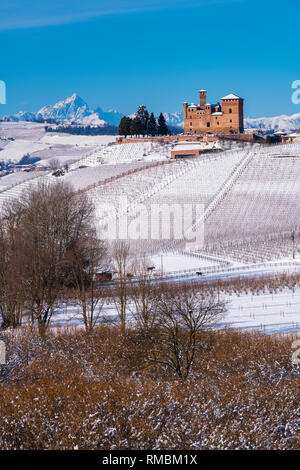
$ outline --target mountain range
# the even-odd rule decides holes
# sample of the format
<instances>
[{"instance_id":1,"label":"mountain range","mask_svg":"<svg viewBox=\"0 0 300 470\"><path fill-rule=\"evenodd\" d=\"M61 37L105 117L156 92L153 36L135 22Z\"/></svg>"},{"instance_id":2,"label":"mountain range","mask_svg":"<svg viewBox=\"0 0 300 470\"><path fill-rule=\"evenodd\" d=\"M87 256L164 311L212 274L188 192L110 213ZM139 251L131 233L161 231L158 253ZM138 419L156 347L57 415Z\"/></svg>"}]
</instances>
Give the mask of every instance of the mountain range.
<instances>
[{"instance_id":1,"label":"mountain range","mask_svg":"<svg viewBox=\"0 0 300 470\"><path fill-rule=\"evenodd\" d=\"M48 105L43 107L35 113L25 111L21 111L16 114L9 116L2 117L3 120L18 121L51 120L63 123L69 123L74 122L78 124L87 126L90 125L99 126L112 125L117 126L124 115L116 110L112 110L104 111L99 107L95 109L91 109L88 105L81 97L74 93L73 95L52 105ZM183 126L183 113L164 113L165 119L170 126Z\"/></svg>"},{"instance_id":2,"label":"mountain range","mask_svg":"<svg viewBox=\"0 0 300 470\"><path fill-rule=\"evenodd\" d=\"M108 125L118 126L120 119L125 115L115 110L102 111L102 108L91 109L86 102L75 93L73 95L52 105L44 106L35 113L23 111L21 111L16 114L2 118L4 120L18 121L47 120L49 119L64 123L69 123L74 122L78 124L86 126L91 125L104 127ZM251 118L244 118L245 129L255 129L267 133L274 131L292 132L300 129L300 113L289 116L283 115L273 117ZM183 112L172 112L174 113L163 112L164 116L168 125L183 128Z\"/></svg>"},{"instance_id":3,"label":"mountain range","mask_svg":"<svg viewBox=\"0 0 300 470\"><path fill-rule=\"evenodd\" d=\"M263 131L264 133L280 131L290 133L294 131L298 131L300 128L300 113L290 115L281 115L273 117L249 118L244 118L244 124L246 129L255 129Z\"/></svg>"}]
</instances>

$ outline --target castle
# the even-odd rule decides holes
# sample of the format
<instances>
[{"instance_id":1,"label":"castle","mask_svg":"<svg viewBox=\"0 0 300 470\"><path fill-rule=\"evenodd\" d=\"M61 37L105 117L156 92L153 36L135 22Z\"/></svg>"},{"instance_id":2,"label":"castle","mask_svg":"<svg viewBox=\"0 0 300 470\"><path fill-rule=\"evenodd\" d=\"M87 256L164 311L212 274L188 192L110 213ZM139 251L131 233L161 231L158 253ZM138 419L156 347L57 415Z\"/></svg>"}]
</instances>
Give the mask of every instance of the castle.
<instances>
[{"instance_id":1,"label":"castle","mask_svg":"<svg viewBox=\"0 0 300 470\"><path fill-rule=\"evenodd\" d=\"M205 133L222 134L236 134L243 133L244 129L243 116L243 99L233 94L230 94L221 98L221 103L213 104L206 103L206 90L200 90L199 93L200 105L184 103L183 105L184 123L184 134L201 134Z\"/></svg>"}]
</instances>

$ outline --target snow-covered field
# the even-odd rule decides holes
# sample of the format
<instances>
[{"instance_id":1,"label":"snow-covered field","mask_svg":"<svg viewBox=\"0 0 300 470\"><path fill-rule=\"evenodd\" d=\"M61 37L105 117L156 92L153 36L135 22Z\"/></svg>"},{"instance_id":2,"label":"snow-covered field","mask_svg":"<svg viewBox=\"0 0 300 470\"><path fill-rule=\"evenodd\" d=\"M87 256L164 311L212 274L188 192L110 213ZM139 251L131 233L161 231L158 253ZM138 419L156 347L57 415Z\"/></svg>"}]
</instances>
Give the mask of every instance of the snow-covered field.
<instances>
[{"instance_id":1,"label":"snow-covered field","mask_svg":"<svg viewBox=\"0 0 300 470\"><path fill-rule=\"evenodd\" d=\"M34 172L16 172L18 173L13 173L0 178L0 192L7 190L12 187L20 184L32 179L34 179L40 176L38 173Z\"/></svg>"},{"instance_id":2,"label":"snow-covered field","mask_svg":"<svg viewBox=\"0 0 300 470\"><path fill-rule=\"evenodd\" d=\"M283 289L283 291L275 294L268 293L259 295L247 294L235 295L221 294L221 297L228 302L227 307L228 311L220 323L216 326L219 328L238 328L250 330L258 330L269 334L278 333L283 334L292 332L296 333L300 332L300 288L294 290L294 292L288 289ZM53 327L64 326L82 326L82 317L80 313L80 305L62 305L55 314L53 318ZM118 321L117 311L113 303L108 303L104 307L98 322L108 322ZM130 312L128 318L129 322L131 318Z\"/></svg>"},{"instance_id":3,"label":"snow-covered field","mask_svg":"<svg viewBox=\"0 0 300 470\"><path fill-rule=\"evenodd\" d=\"M267 333L277 333L300 332L300 289L298 288L294 292L286 288L281 292L273 294L268 293L257 295L248 294L238 295L224 296L225 299L229 301L228 308L228 312L220 326L236 328L257 329L261 330Z\"/></svg>"},{"instance_id":4,"label":"snow-covered field","mask_svg":"<svg viewBox=\"0 0 300 470\"><path fill-rule=\"evenodd\" d=\"M1 138L10 138L33 141L34 140L40 140L45 134L45 125L40 123L28 122L0 122L0 134Z\"/></svg>"},{"instance_id":5,"label":"snow-covered field","mask_svg":"<svg viewBox=\"0 0 300 470\"><path fill-rule=\"evenodd\" d=\"M19 139L8 143L5 147L0 153L0 160L6 162L18 162L27 154L31 155L34 153L42 151L50 147L46 144L40 141L32 141Z\"/></svg>"},{"instance_id":6,"label":"snow-covered field","mask_svg":"<svg viewBox=\"0 0 300 470\"><path fill-rule=\"evenodd\" d=\"M193 257L185 255L178 253L169 253L162 255L157 255L151 256L151 261L157 270L166 273L179 270L187 270L192 269L196 270L204 268L215 266L219 264L212 260L207 260L203 258L199 257Z\"/></svg>"},{"instance_id":7,"label":"snow-covered field","mask_svg":"<svg viewBox=\"0 0 300 470\"><path fill-rule=\"evenodd\" d=\"M96 147L102 145L106 145L110 143L114 143L116 139L116 136L102 135L96 136L74 135L63 134L61 133L56 134L51 132L46 134L41 138L41 142L45 144L53 146L54 145L69 145L83 147Z\"/></svg>"},{"instance_id":8,"label":"snow-covered field","mask_svg":"<svg viewBox=\"0 0 300 470\"><path fill-rule=\"evenodd\" d=\"M0 122L0 129L0 161L7 162L19 162L22 157L27 154L41 159L60 158L64 163L82 158L87 154L95 151L104 145L115 142L117 136L84 136L64 134L45 133L45 125L31 122L19 122Z\"/></svg>"}]
</instances>

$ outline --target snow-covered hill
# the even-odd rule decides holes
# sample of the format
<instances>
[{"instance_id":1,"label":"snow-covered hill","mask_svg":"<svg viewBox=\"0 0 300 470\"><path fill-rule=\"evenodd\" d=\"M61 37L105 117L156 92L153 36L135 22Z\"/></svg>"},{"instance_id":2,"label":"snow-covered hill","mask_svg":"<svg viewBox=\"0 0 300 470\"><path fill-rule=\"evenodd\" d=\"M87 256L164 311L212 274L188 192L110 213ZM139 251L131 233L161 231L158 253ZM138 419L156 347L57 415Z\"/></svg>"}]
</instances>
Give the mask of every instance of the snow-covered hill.
<instances>
[{"instance_id":1,"label":"snow-covered hill","mask_svg":"<svg viewBox=\"0 0 300 470\"><path fill-rule=\"evenodd\" d=\"M251 118L244 118L244 124L246 129L259 129L263 131L276 131L291 132L300 129L300 113L296 114L290 115L282 115L273 117Z\"/></svg>"}]
</instances>

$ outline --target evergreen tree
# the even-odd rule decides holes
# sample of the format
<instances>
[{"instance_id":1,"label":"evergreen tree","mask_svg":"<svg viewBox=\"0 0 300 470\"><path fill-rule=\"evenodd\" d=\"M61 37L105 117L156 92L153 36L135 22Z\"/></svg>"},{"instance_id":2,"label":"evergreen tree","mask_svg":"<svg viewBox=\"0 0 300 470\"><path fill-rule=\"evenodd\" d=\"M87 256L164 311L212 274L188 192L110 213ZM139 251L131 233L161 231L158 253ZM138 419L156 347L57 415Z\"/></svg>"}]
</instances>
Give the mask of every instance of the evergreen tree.
<instances>
[{"instance_id":1,"label":"evergreen tree","mask_svg":"<svg viewBox=\"0 0 300 470\"><path fill-rule=\"evenodd\" d=\"M146 109L145 113L144 126L144 130L143 134L148 134L148 130L149 120L150 119L148 111Z\"/></svg>"},{"instance_id":2,"label":"evergreen tree","mask_svg":"<svg viewBox=\"0 0 300 470\"><path fill-rule=\"evenodd\" d=\"M149 119L147 128L148 127L147 131L148 135L155 136L157 133L157 124L156 119L153 112L152 112Z\"/></svg>"},{"instance_id":3,"label":"evergreen tree","mask_svg":"<svg viewBox=\"0 0 300 470\"><path fill-rule=\"evenodd\" d=\"M121 119L118 129L118 134L121 135L126 136L131 134L130 129L132 119L131 118L127 116L123 116Z\"/></svg>"},{"instance_id":4,"label":"evergreen tree","mask_svg":"<svg viewBox=\"0 0 300 470\"><path fill-rule=\"evenodd\" d=\"M169 130L164 117L162 113L160 113L158 120L158 135L167 135L169 134Z\"/></svg>"},{"instance_id":5,"label":"evergreen tree","mask_svg":"<svg viewBox=\"0 0 300 470\"><path fill-rule=\"evenodd\" d=\"M118 128L118 134L124 136L128 135L127 134L126 132L127 124L127 120L126 116L123 116L120 121Z\"/></svg>"},{"instance_id":6,"label":"evergreen tree","mask_svg":"<svg viewBox=\"0 0 300 470\"><path fill-rule=\"evenodd\" d=\"M143 134L143 127L142 123L138 117L136 116L135 118L131 120L130 127L130 134L133 135L139 135Z\"/></svg>"},{"instance_id":7,"label":"evergreen tree","mask_svg":"<svg viewBox=\"0 0 300 470\"><path fill-rule=\"evenodd\" d=\"M143 131L140 133L144 135L147 134L148 130L149 114L146 108L146 106L142 105L140 105L136 113L136 117L140 120L141 124L141 130Z\"/></svg>"},{"instance_id":8,"label":"evergreen tree","mask_svg":"<svg viewBox=\"0 0 300 470\"><path fill-rule=\"evenodd\" d=\"M126 134L124 135L129 135L131 134L130 129L132 120L131 118L127 116L126 119L125 126Z\"/></svg>"}]
</instances>

